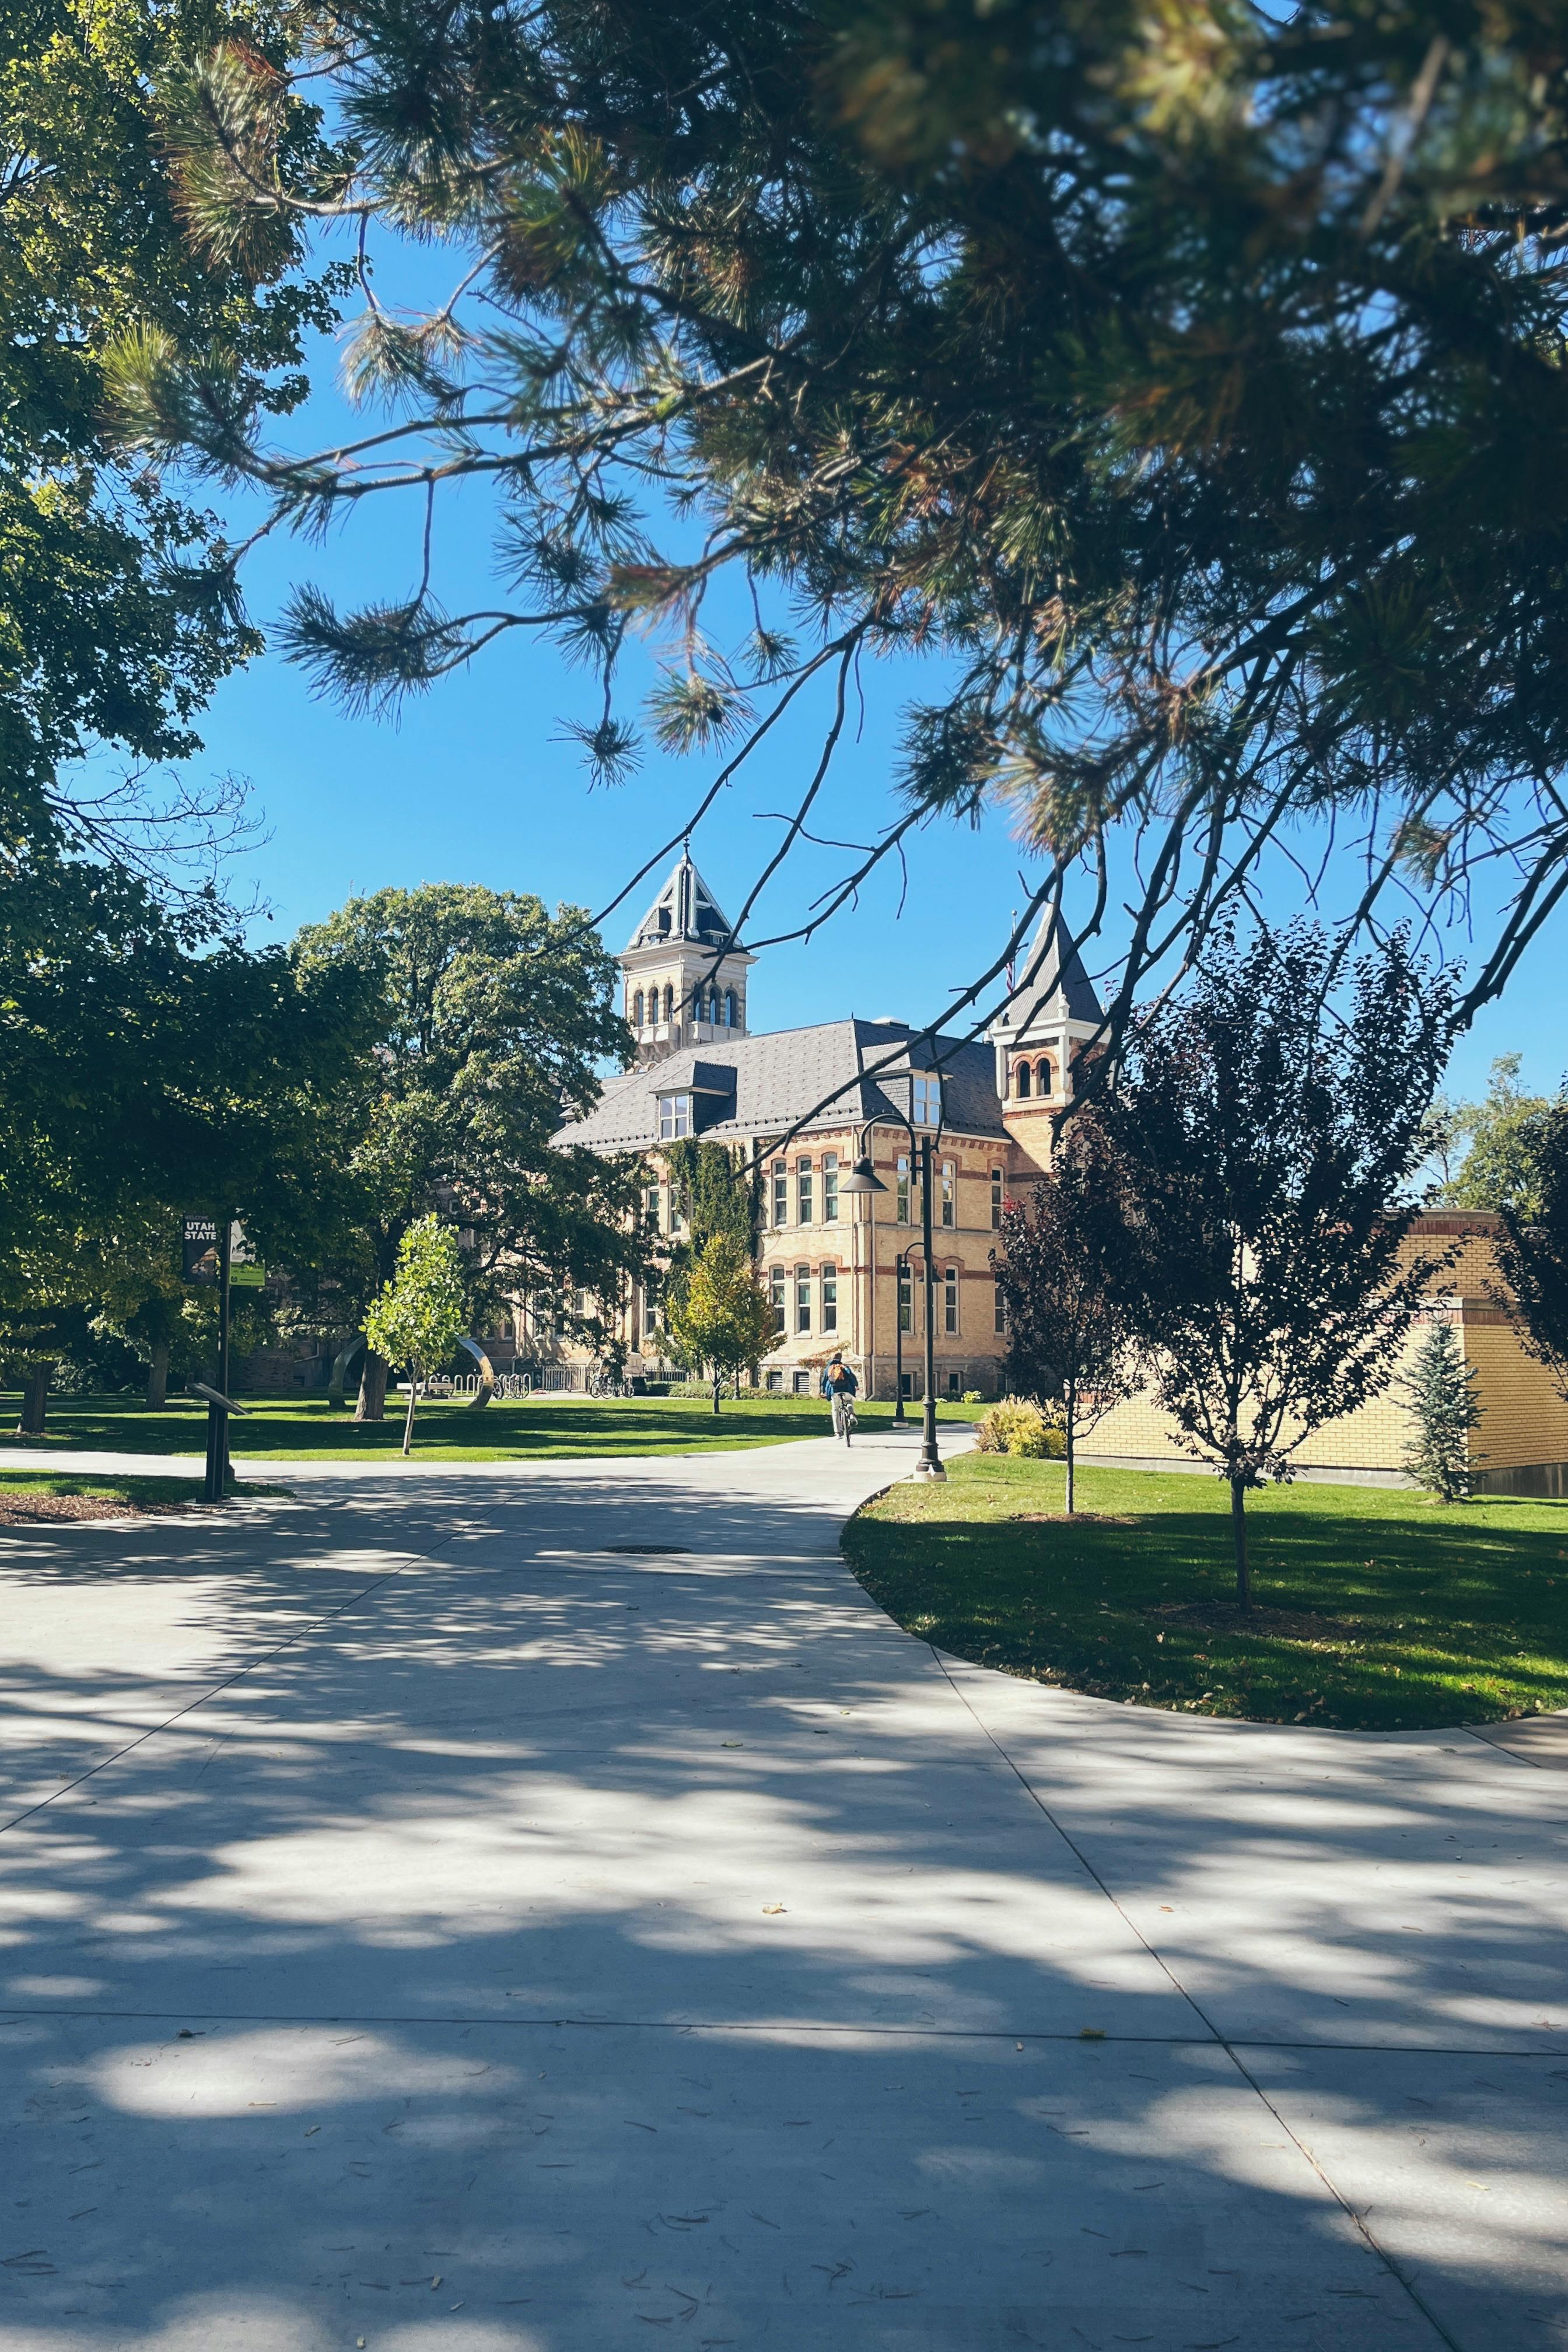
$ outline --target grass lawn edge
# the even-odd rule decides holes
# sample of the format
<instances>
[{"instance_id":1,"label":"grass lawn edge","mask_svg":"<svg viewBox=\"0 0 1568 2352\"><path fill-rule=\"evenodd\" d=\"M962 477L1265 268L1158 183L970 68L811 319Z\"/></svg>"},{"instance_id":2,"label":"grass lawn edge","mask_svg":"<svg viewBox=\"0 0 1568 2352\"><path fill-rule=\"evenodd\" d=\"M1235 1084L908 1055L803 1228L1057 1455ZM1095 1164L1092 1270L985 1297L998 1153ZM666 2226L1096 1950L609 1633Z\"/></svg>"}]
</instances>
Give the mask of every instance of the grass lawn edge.
<instances>
[{"instance_id":1,"label":"grass lawn edge","mask_svg":"<svg viewBox=\"0 0 1568 2352\"><path fill-rule=\"evenodd\" d=\"M1500 1496L1447 1508L1406 1489L1310 1483L1267 1490L1248 1502L1258 1608L1244 1620L1233 1610L1227 1496L1220 1483L1176 1472L1081 1470L1082 1514L1072 1522L1059 1517L1061 1467L969 1454L951 1459L945 1486L897 1482L863 1504L842 1529L841 1550L852 1575L893 1621L944 1654L1108 1703L1236 1721L1387 1733L1450 1730L1568 1709L1568 1508Z\"/></svg>"}]
</instances>

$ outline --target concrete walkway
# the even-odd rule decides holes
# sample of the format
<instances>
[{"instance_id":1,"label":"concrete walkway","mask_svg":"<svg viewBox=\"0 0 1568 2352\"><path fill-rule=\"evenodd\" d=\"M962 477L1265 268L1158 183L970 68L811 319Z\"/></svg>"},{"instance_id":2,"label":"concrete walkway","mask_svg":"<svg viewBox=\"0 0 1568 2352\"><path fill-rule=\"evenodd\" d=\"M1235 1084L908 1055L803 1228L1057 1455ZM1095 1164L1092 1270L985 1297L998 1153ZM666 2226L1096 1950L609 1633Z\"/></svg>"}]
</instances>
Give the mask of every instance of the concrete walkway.
<instances>
[{"instance_id":1,"label":"concrete walkway","mask_svg":"<svg viewBox=\"0 0 1568 2352\"><path fill-rule=\"evenodd\" d=\"M0 1533L5 1907L0 1922L0 2344L5 2352L626 2352L659 2340L806 2352L1013 2352L1013 2347L1483 2352L1566 2344L1568 1778L1462 1734L1360 1738L1184 1719L1057 1694L939 1657L879 1614L836 1557L843 1513L910 1464L911 1444L886 1437L720 1455L332 1478L233 1517Z\"/></svg>"}]
</instances>

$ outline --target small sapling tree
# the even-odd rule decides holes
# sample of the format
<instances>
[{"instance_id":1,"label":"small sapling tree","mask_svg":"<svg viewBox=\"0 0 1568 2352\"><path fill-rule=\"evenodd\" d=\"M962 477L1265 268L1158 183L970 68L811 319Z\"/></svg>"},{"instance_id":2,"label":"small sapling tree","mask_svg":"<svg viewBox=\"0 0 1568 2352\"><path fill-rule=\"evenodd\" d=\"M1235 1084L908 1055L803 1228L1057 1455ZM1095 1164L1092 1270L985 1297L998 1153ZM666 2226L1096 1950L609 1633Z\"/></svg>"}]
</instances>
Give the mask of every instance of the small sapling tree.
<instances>
[{"instance_id":1,"label":"small sapling tree","mask_svg":"<svg viewBox=\"0 0 1568 2352\"><path fill-rule=\"evenodd\" d=\"M1101 1112L1127 1171L1142 1239L1135 1309L1151 1353L1152 1386L1186 1447L1229 1483L1238 1604L1250 1602L1244 1499L1249 1487L1291 1476L1294 1454L1312 1434L1387 1388L1407 1326L1444 1259L1413 1255L1406 1244L1419 1208L1406 1188L1426 1152L1426 1119L1451 1040L1450 992L1397 934L1354 963L1346 990L1336 986L1342 961L1321 931L1301 923L1277 936L1261 928L1248 943L1219 938L1184 991L1142 1024L1122 1084L1106 1095Z\"/></svg>"},{"instance_id":2,"label":"small sapling tree","mask_svg":"<svg viewBox=\"0 0 1568 2352\"><path fill-rule=\"evenodd\" d=\"M1441 1321L1431 1324L1414 1353L1409 1371L1398 1383L1411 1413L1412 1430L1405 1453L1405 1465L1422 1486L1448 1504L1469 1497L1474 1476L1471 1438L1483 1418L1476 1392L1477 1372L1466 1361L1450 1324Z\"/></svg>"},{"instance_id":3,"label":"small sapling tree","mask_svg":"<svg viewBox=\"0 0 1568 2352\"><path fill-rule=\"evenodd\" d=\"M668 1308L667 1324L670 1342L679 1359L696 1368L706 1364L711 1369L714 1414L720 1413L720 1387L726 1370L738 1377L742 1368L755 1364L774 1340L774 1324L772 1305L758 1279L749 1249L732 1234L716 1231L697 1249Z\"/></svg>"},{"instance_id":4,"label":"small sapling tree","mask_svg":"<svg viewBox=\"0 0 1568 2352\"><path fill-rule=\"evenodd\" d=\"M431 1213L413 1223L400 1240L395 1274L372 1304L365 1321L366 1343L388 1362L407 1367L409 1391L402 1452L410 1454L419 1380L450 1356L466 1323L463 1264L456 1234Z\"/></svg>"},{"instance_id":5,"label":"small sapling tree","mask_svg":"<svg viewBox=\"0 0 1568 2352\"><path fill-rule=\"evenodd\" d=\"M1075 1512L1076 1446L1111 1406L1131 1393L1138 1384L1143 1351L1126 1280L1137 1241L1128 1213L1127 1186L1110 1138L1093 1107L1085 1108L1066 1125L1048 1171L1022 1201L1007 1201L1002 1213L1002 1244L992 1258L1005 1311L1008 1337L1006 1377L1010 1391L1059 1403L1065 1421L1065 1509Z\"/></svg>"}]
</instances>

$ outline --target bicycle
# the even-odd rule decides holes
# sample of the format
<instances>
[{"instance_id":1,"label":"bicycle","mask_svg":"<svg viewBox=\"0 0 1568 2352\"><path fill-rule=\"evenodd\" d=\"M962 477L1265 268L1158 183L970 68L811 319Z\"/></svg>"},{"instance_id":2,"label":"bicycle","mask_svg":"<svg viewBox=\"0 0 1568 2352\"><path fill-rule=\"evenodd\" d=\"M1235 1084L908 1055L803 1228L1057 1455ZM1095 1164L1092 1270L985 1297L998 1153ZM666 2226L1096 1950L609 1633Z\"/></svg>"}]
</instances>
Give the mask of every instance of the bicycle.
<instances>
[{"instance_id":1,"label":"bicycle","mask_svg":"<svg viewBox=\"0 0 1568 2352\"><path fill-rule=\"evenodd\" d=\"M849 1444L857 1424L855 1397L851 1394L835 1393L832 1399L833 1431L836 1439L841 1436L846 1445Z\"/></svg>"}]
</instances>

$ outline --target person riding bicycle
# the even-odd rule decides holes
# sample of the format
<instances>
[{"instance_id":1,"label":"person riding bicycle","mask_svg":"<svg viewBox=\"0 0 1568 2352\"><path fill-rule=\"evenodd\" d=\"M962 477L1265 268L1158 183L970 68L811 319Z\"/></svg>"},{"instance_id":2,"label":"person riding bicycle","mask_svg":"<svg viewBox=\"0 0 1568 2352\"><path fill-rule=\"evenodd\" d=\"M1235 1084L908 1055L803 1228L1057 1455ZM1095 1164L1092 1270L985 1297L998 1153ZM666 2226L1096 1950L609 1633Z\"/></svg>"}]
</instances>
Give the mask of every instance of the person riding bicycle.
<instances>
[{"instance_id":1,"label":"person riding bicycle","mask_svg":"<svg viewBox=\"0 0 1568 2352\"><path fill-rule=\"evenodd\" d=\"M833 1431L836 1438L841 1437L848 1444L855 1423L854 1402L858 1385L856 1376L838 1350L835 1350L824 1370L821 1384L821 1393L831 1403Z\"/></svg>"}]
</instances>

